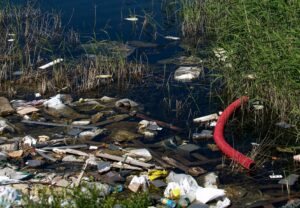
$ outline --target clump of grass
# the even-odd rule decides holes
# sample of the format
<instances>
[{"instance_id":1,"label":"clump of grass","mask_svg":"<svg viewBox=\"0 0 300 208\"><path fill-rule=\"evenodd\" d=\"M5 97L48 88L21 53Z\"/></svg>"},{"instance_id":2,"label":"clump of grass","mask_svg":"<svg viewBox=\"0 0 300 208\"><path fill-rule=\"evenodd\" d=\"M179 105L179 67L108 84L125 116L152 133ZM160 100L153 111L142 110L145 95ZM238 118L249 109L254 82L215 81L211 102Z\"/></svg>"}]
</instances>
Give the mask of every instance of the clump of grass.
<instances>
[{"instance_id":1,"label":"clump of grass","mask_svg":"<svg viewBox=\"0 0 300 208\"><path fill-rule=\"evenodd\" d=\"M92 45L98 46L96 48L106 48L99 53L95 53L91 58L87 51L82 50L84 44L81 44L79 35L71 29L66 28L62 25L60 14L53 12L45 12L31 4L29 0L26 5L20 6L13 5L8 2L3 2L0 11L0 86L1 92L7 92L8 96L13 96L19 90L17 86L29 86L33 89L43 94L56 92L62 89L68 89L74 92L83 92L114 83L121 89L129 86L136 81L140 80L146 72L146 67L137 61L129 62L123 54L129 50L126 45L111 41L112 42L98 41L94 40ZM37 69L43 64L51 61L59 57L63 58L65 62L45 70ZM14 75L15 72L21 73L21 75ZM121 46L119 51L113 48L117 48ZM103 75L109 77L103 79ZM102 43L107 43L102 47ZM74 52L76 56L71 55Z\"/></svg>"},{"instance_id":2,"label":"clump of grass","mask_svg":"<svg viewBox=\"0 0 300 208\"><path fill-rule=\"evenodd\" d=\"M179 0L179 4L180 10L179 9L181 20L181 30L184 37L198 37L204 33L204 12L203 8L204 4L204 1L200 0Z\"/></svg>"},{"instance_id":3,"label":"clump of grass","mask_svg":"<svg viewBox=\"0 0 300 208\"><path fill-rule=\"evenodd\" d=\"M266 103L279 118L288 122L298 123L300 114L300 73L299 69L300 63L299 39L300 35L299 15L300 5L300 1L251 1L245 0L240 2L222 1L206 1L205 6L207 17L207 31L212 34L215 34L216 39L215 46L224 49L223 60L218 57L214 59L218 64L217 66L221 71L222 78L226 85L227 92L232 97L236 97L247 94L252 98L255 98Z\"/></svg>"},{"instance_id":4,"label":"clump of grass","mask_svg":"<svg viewBox=\"0 0 300 208\"><path fill-rule=\"evenodd\" d=\"M116 193L109 196L103 196L100 188L83 186L71 189L64 189L60 188L59 190L54 188L46 189L40 189L37 195L33 198L28 195L24 195L22 206L30 208L45 208L49 207L54 208L75 208L79 207L94 208L98 207L103 208L112 208L116 204L120 205L125 208L145 208L151 205L151 201L148 194L146 193L131 194L125 198L119 198Z\"/></svg>"},{"instance_id":5,"label":"clump of grass","mask_svg":"<svg viewBox=\"0 0 300 208\"><path fill-rule=\"evenodd\" d=\"M230 1L215 1L209 0L204 2L189 0L181 0L180 9L182 15L181 24L184 30L183 34L189 37L195 37L201 30L205 32L205 38L210 40L215 52L210 53L211 58L208 62L211 68L219 69L219 73L214 75L220 79L227 92L229 102L242 95L249 95L252 99L261 100L272 113L285 121L295 123L299 122L300 112L300 69L299 71L300 61L299 41L300 33L299 19L300 2L295 0L287 1L255 1L245 0L236 2Z\"/></svg>"}]
</instances>

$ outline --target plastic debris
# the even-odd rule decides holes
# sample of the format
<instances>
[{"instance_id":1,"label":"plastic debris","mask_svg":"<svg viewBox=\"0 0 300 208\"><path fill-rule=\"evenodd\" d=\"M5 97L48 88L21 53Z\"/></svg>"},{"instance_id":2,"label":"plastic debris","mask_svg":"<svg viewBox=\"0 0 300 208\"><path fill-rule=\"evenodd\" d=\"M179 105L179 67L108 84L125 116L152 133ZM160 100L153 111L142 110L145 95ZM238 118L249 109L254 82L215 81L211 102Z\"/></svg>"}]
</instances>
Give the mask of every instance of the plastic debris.
<instances>
[{"instance_id":1,"label":"plastic debris","mask_svg":"<svg viewBox=\"0 0 300 208\"><path fill-rule=\"evenodd\" d=\"M26 135L28 136L25 136L22 140L23 145L25 146L32 147L36 146L37 142L37 140L31 136L30 135Z\"/></svg>"},{"instance_id":2,"label":"plastic debris","mask_svg":"<svg viewBox=\"0 0 300 208\"><path fill-rule=\"evenodd\" d=\"M134 176L131 181L129 185L128 186L129 189L133 192L137 192L139 190L147 191L148 189L149 184L148 183L147 176L143 175L141 176Z\"/></svg>"},{"instance_id":3,"label":"plastic debris","mask_svg":"<svg viewBox=\"0 0 300 208\"><path fill-rule=\"evenodd\" d=\"M36 112L40 110L36 108L31 106L27 106L29 107L18 107L17 109L17 113L22 116L33 113L34 112Z\"/></svg>"},{"instance_id":4,"label":"plastic debris","mask_svg":"<svg viewBox=\"0 0 300 208\"><path fill-rule=\"evenodd\" d=\"M298 181L299 175L295 174L290 174L290 175L283 179L282 179L278 182L279 184L292 186L293 185Z\"/></svg>"},{"instance_id":5,"label":"plastic debris","mask_svg":"<svg viewBox=\"0 0 300 208\"><path fill-rule=\"evenodd\" d=\"M64 60L60 58L55 60L51 62L49 62L49 63L39 67L39 69L45 69L55 65L62 62Z\"/></svg>"},{"instance_id":6,"label":"plastic debris","mask_svg":"<svg viewBox=\"0 0 300 208\"><path fill-rule=\"evenodd\" d=\"M210 201L220 197L225 196L225 191L221 189L213 188L203 188L199 186L193 177L185 174L175 174L174 172L170 172L170 173L166 179L168 183L168 185L166 189L165 188L164 196L168 198L175 198L186 197L192 202L195 200L200 201L198 202L206 203Z\"/></svg>"},{"instance_id":7,"label":"plastic debris","mask_svg":"<svg viewBox=\"0 0 300 208\"><path fill-rule=\"evenodd\" d=\"M160 202L164 205L168 206L166 207L175 208L177 206L176 202L167 198L161 198Z\"/></svg>"},{"instance_id":8,"label":"plastic debris","mask_svg":"<svg viewBox=\"0 0 300 208\"><path fill-rule=\"evenodd\" d=\"M28 160L25 164L30 167L38 167L44 164L44 161L40 160Z\"/></svg>"},{"instance_id":9,"label":"plastic debris","mask_svg":"<svg viewBox=\"0 0 300 208\"><path fill-rule=\"evenodd\" d=\"M177 69L176 70L174 74L174 78L176 81L185 82L190 82L199 77L202 71L202 69L197 67L186 67L182 66Z\"/></svg>"},{"instance_id":10,"label":"plastic debris","mask_svg":"<svg viewBox=\"0 0 300 208\"><path fill-rule=\"evenodd\" d=\"M15 127L9 122L5 119L0 117L0 134L7 133L5 132L14 133L15 131Z\"/></svg>"},{"instance_id":11,"label":"plastic debris","mask_svg":"<svg viewBox=\"0 0 300 208\"><path fill-rule=\"evenodd\" d=\"M179 40L180 40L180 37L172 36L166 36L163 38L170 40L176 40L174 41Z\"/></svg>"},{"instance_id":12,"label":"plastic debris","mask_svg":"<svg viewBox=\"0 0 300 208\"><path fill-rule=\"evenodd\" d=\"M98 172L101 173L108 172L111 168L111 163L107 162L98 162L97 165Z\"/></svg>"},{"instance_id":13,"label":"plastic debris","mask_svg":"<svg viewBox=\"0 0 300 208\"><path fill-rule=\"evenodd\" d=\"M300 162L300 154L296 155L293 156L294 161L299 162Z\"/></svg>"},{"instance_id":14,"label":"plastic debris","mask_svg":"<svg viewBox=\"0 0 300 208\"><path fill-rule=\"evenodd\" d=\"M138 21L138 18L136 17L126 17L128 18L123 18L128 21L134 22Z\"/></svg>"},{"instance_id":15,"label":"plastic debris","mask_svg":"<svg viewBox=\"0 0 300 208\"><path fill-rule=\"evenodd\" d=\"M282 179L283 177L283 176L279 174L277 175L275 175L274 173L271 175L269 175L270 180L271 179Z\"/></svg>"},{"instance_id":16,"label":"plastic debris","mask_svg":"<svg viewBox=\"0 0 300 208\"><path fill-rule=\"evenodd\" d=\"M184 197L181 197L178 201L178 207L187 208L190 204L191 203L189 199Z\"/></svg>"},{"instance_id":17,"label":"plastic debris","mask_svg":"<svg viewBox=\"0 0 300 208\"><path fill-rule=\"evenodd\" d=\"M218 186L217 187L218 183L218 176L213 172L209 173L204 176L204 187L207 188L217 188Z\"/></svg>"},{"instance_id":18,"label":"plastic debris","mask_svg":"<svg viewBox=\"0 0 300 208\"><path fill-rule=\"evenodd\" d=\"M22 205L21 204L21 193L15 189L8 186L0 186L0 207L7 208L18 206Z\"/></svg>"},{"instance_id":19,"label":"plastic debris","mask_svg":"<svg viewBox=\"0 0 300 208\"><path fill-rule=\"evenodd\" d=\"M217 204L213 206L210 206L210 208L225 208L230 206L231 204L231 202L229 198L225 197L221 200L218 200Z\"/></svg>"},{"instance_id":20,"label":"plastic debris","mask_svg":"<svg viewBox=\"0 0 300 208\"><path fill-rule=\"evenodd\" d=\"M150 181L152 181L159 178L163 177L163 178L167 176L168 175L168 171L164 170L149 170L148 173L148 177Z\"/></svg>"},{"instance_id":21,"label":"plastic debris","mask_svg":"<svg viewBox=\"0 0 300 208\"><path fill-rule=\"evenodd\" d=\"M292 127L292 125L287 123L288 122L282 121L275 124L275 125L281 128L287 129Z\"/></svg>"},{"instance_id":22,"label":"plastic debris","mask_svg":"<svg viewBox=\"0 0 300 208\"><path fill-rule=\"evenodd\" d=\"M192 137L194 141L195 140L209 139L213 138L213 131L209 130L203 130L199 133L193 133Z\"/></svg>"},{"instance_id":23,"label":"plastic debris","mask_svg":"<svg viewBox=\"0 0 300 208\"><path fill-rule=\"evenodd\" d=\"M135 158L142 161L147 162L151 160L152 160L152 156L150 152L146 149L144 148L142 149L136 149L126 150L127 152L125 155Z\"/></svg>"},{"instance_id":24,"label":"plastic debris","mask_svg":"<svg viewBox=\"0 0 300 208\"><path fill-rule=\"evenodd\" d=\"M193 122L196 123L202 123L209 122L213 121L218 120L219 116L217 113L213 113L215 114L209 114L211 115L204 116L197 118L193 119Z\"/></svg>"},{"instance_id":25,"label":"plastic debris","mask_svg":"<svg viewBox=\"0 0 300 208\"><path fill-rule=\"evenodd\" d=\"M88 120L84 120L80 121L76 121L72 122L72 125L89 125L90 123L90 121Z\"/></svg>"},{"instance_id":26,"label":"plastic debris","mask_svg":"<svg viewBox=\"0 0 300 208\"><path fill-rule=\"evenodd\" d=\"M225 191L221 189L211 188L199 188L196 190L195 197L196 195L196 200L203 203L206 203L217 198L225 196Z\"/></svg>"}]
</instances>

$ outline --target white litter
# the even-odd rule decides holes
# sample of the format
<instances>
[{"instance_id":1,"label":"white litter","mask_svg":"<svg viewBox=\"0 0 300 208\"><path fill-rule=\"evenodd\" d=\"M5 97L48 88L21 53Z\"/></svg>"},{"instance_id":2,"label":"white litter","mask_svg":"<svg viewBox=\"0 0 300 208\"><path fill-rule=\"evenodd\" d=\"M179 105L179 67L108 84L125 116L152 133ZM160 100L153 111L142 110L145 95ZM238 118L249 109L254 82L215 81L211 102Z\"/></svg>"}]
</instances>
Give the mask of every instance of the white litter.
<instances>
[{"instance_id":1,"label":"white litter","mask_svg":"<svg viewBox=\"0 0 300 208\"><path fill-rule=\"evenodd\" d=\"M213 206L210 206L210 208L225 208L230 206L231 205L231 201L226 197L222 200L218 200L217 204Z\"/></svg>"},{"instance_id":2,"label":"white litter","mask_svg":"<svg viewBox=\"0 0 300 208\"><path fill-rule=\"evenodd\" d=\"M212 123L211 121L209 126L211 127L215 127L217 124L217 122L216 121L212 121Z\"/></svg>"},{"instance_id":3,"label":"white litter","mask_svg":"<svg viewBox=\"0 0 300 208\"><path fill-rule=\"evenodd\" d=\"M205 204L206 203L217 198L225 196L225 191L221 189L211 188L203 188L199 187L196 191L195 196L196 196L196 200Z\"/></svg>"},{"instance_id":4,"label":"white litter","mask_svg":"<svg viewBox=\"0 0 300 208\"><path fill-rule=\"evenodd\" d=\"M147 176L143 175L141 176L134 176L131 181L129 185L128 186L128 187L131 191L136 192L141 189L144 191L147 191L148 189L148 184L149 186Z\"/></svg>"},{"instance_id":5,"label":"white litter","mask_svg":"<svg viewBox=\"0 0 300 208\"><path fill-rule=\"evenodd\" d=\"M37 98L41 97L41 94L39 93L35 93L35 97Z\"/></svg>"},{"instance_id":6,"label":"white litter","mask_svg":"<svg viewBox=\"0 0 300 208\"><path fill-rule=\"evenodd\" d=\"M271 175L269 175L270 179L281 179L284 177L281 175L275 175L274 173Z\"/></svg>"},{"instance_id":7,"label":"white litter","mask_svg":"<svg viewBox=\"0 0 300 208\"><path fill-rule=\"evenodd\" d=\"M206 203L217 198L225 196L225 191L221 189L213 188L204 188L199 186L196 181L192 176L184 174L177 174L173 172L170 172L170 173L166 179L166 181L168 184L167 188L165 189L164 196L168 198L169 197L187 197L192 202L196 200L197 201L204 203Z\"/></svg>"},{"instance_id":8,"label":"white litter","mask_svg":"<svg viewBox=\"0 0 300 208\"><path fill-rule=\"evenodd\" d=\"M163 38L167 39L172 40L180 40L180 38L175 36L166 36Z\"/></svg>"},{"instance_id":9,"label":"white litter","mask_svg":"<svg viewBox=\"0 0 300 208\"><path fill-rule=\"evenodd\" d=\"M197 79L200 75L202 71L202 69L198 67L187 67L181 66L176 70L174 74L174 78L176 81L185 82L189 82L195 79Z\"/></svg>"},{"instance_id":10,"label":"white litter","mask_svg":"<svg viewBox=\"0 0 300 208\"><path fill-rule=\"evenodd\" d=\"M14 42L16 40L14 39L9 39L6 41L10 42Z\"/></svg>"},{"instance_id":11,"label":"white litter","mask_svg":"<svg viewBox=\"0 0 300 208\"><path fill-rule=\"evenodd\" d=\"M22 140L23 145L30 147L32 147L36 146L37 142L37 140L31 136L30 135L26 135L28 136L25 136Z\"/></svg>"},{"instance_id":12,"label":"white litter","mask_svg":"<svg viewBox=\"0 0 300 208\"><path fill-rule=\"evenodd\" d=\"M147 149L143 148L141 149L136 149L128 150L128 153L124 154L126 155L140 160L144 162L147 162L151 160L152 159L152 155L151 154Z\"/></svg>"},{"instance_id":13,"label":"white litter","mask_svg":"<svg viewBox=\"0 0 300 208\"><path fill-rule=\"evenodd\" d=\"M204 185L205 188L217 188L217 183L218 177L214 172L210 172L212 173L207 173L209 174L205 175L204 180L205 180Z\"/></svg>"},{"instance_id":14,"label":"white litter","mask_svg":"<svg viewBox=\"0 0 300 208\"><path fill-rule=\"evenodd\" d=\"M88 125L90 124L90 121L88 120L83 120L81 121L74 121L73 120L72 125L76 125L80 126L83 125L81 126Z\"/></svg>"},{"instance_id":15,"label":"white litter","mask_svg":"<svg viewBox=\"0 0 300 208\"><path fill-rule=\"evenodd\" d=\"M136 17L128 17L123 19L125 19L125 20L134 22L138 21L138 18Z\"/></svg>"},{"instance_id":16,"label":"white litter","mask_svg":"<svg viewBox=\"0 0 300 208\"><path fill-rule=\"evenodd\" d=\"M58 59L57 59L49 63L39 67L39 69L45 69L57 64L62 62L64 60L60 58Z\"/></svg>"},{"instance_id":17,"label":"white litter","mask_svg":"<svg viewBox=\"0 0 300 208\"><path fill-rule=\"evenodd\" d=\"M205 116L193 119L193 122L196 123L203 123L213 121L218 120L219 117L218 114L214 113L215 114L212 114Z\"/></svg>"}]
</instances>

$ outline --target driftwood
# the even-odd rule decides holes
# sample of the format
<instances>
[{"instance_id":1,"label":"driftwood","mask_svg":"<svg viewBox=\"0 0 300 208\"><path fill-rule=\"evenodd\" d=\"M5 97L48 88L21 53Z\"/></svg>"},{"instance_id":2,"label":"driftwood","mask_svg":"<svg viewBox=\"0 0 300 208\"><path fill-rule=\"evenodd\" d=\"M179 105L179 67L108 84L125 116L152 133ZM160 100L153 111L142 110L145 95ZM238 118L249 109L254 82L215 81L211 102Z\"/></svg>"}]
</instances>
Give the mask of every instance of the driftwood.
<instances>
[{"instance_id":1,"label":"driftwood","mask_svg":"<svg viewBox=\"0 0 300 208\"><path fill-rule=\"evenodd\" d=\"M164 156L161 158L169 164L185 172L188 172L189 168L189 167L186 166L172 158L167 156Z\"/></svg>"},{"instance_id":2,"label":"driftwood","mask_svg":"<svg viewBox=\"0 0 300 208\"><path fill-rule=\"evenodd\" d=\"M66 149L53 149L54 152L68 154L73 154L75 155L88 157L90 155L86 153L85 152L73 149L68 148Z\"/></svg>"},{"instance_id":3,"label":"driftwood","mask_svg":"<svg viewBox=\"0 0 300 208\"><path fill-rule=\"evenodd\" d=\"M44 158L53 162L54 162L58 161L54 158L44 153L42 150L36 149L35 151L41 156Z\"/></svg>"},{"instance_id":4,"label":"driftwood","mask_svg":"<svg viewBox=\"0 0 300 208\"><path fill-rule=\"evenodd\" d=\"M65 124L57 123L47 122L31 121L27 120L23 120L20 122L27 124L42 125L47 126L64 127L76 128L83 129L92 129L96 128L96 126L86 125L88 126L74 125Z\"/></svg>"},{"instance_id":5,"label":"driftwood","mask_svg":"<svg viewBox=\"0 0 300 208\"><path fill-rule=\"evenodd\" d=\"M122 163L121 164L118 162L114 162L116 163L112 163L111 166L111 167L116 168L122 169L133 170L142 171L143 169L141 168L126 164Z\"/></svg>"},{"instance_id":6,"label":"driftwood","mask_svg":"<svg viewBox=\"0 0 300 208\"><path fill-rule=\"evenodd\" d=\"M152 167L155 165L153 164L152 164L141 162L137 160L126 157L125 158L123 157L112 155L105 153L101 153L99 152L95 154L97 155L95 156L99 157L120 162L121 162L133 165L142 167L147 169Z\"/></svg>"},{"instance_id":7,"label":"driftwood","mask_svg":"<svg viewBox=\"0 0 300 208\"><path fill-rule=\"evenodd\" d=\"M62 146L46 147L40 149L45 150L52 150L56 148L57 149L75 149L88 148L88 145L84 144L80 144L78 145L72 145Z\"/></svg>"},{"instance_id":8,"label":"driftwood","mask_svg":"<svg viewBox=\"0 0 300 208\"><path fill-rule=\"evenodd\" d=\"M89 157L85 162L79 175L75 183L75 187L78 187L80 183L86 169L89 163Z\"/></svg>"}]
</instances>

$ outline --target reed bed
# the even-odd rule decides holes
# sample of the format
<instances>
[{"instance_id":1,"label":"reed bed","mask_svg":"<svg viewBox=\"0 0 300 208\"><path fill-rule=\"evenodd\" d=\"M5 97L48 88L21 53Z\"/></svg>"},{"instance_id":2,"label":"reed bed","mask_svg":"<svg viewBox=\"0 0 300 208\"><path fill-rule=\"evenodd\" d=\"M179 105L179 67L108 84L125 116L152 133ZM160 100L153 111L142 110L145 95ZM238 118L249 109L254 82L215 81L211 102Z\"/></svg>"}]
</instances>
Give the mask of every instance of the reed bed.
<instances>
[{"instance_id":1,"label":"reed bed","mask_svg":"<svg viewBox=\"0 0 300 208\"><path fill-rule=\"evenodd\" d=\"M141 79L147 67L136 61L129 62L125 57L116 55L112 56L104 53L88 54L82 49L79 34L72 29L63 26L60 13L54 12L46 12L35 6L32 2L28 1L26 5L20 6L11 5L9 2L3 3L0 8L0 88L3 93L12 96L17 93L17 88L22 88L26 85L33 90L44 94L50 92L56 92L62 89L69 89L73 93L86 91L110 84L117 84L118 87L123 88ZM47 69L38 69L38 67L58 58L63 58L64 62ZM96 45L98 40L91 39Z\"/></svg>"}]
</instances>

